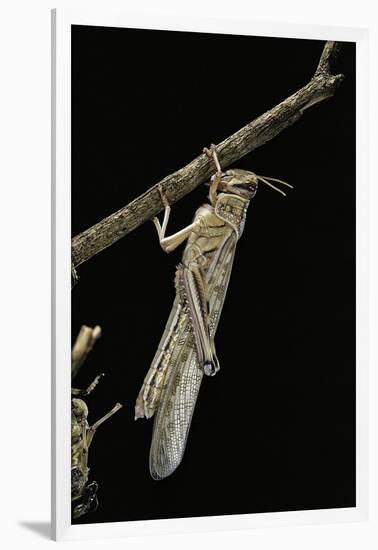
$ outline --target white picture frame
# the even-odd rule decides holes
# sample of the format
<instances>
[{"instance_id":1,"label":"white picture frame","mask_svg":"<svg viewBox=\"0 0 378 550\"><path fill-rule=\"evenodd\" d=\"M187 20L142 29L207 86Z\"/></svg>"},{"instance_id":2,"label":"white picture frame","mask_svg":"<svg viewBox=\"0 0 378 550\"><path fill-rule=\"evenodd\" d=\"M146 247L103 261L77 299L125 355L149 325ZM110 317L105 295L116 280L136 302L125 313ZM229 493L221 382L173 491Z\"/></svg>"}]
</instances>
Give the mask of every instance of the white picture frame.
<instances>
[{"instance_id":1,"label":"white picture frame","mask_svg":"<svg viewBox=\"0 0 378 550\"><path fill-rule=\"evenodd\" d=\"M71 10L52 11L52 195L53 199L52 324L52 531L54 540L71 540L118 537L132 535L195 532L263 527L302 525L337 522L360 521L367 518L368 508L368 316L369 309L368 286L368 218L367 129L367 63L368 33L365 29L269 23L258 23L247 20L229 20L141 15L127 11ZM70 402L71 380L69 367L71 348L70 318L71 290L71 233L70 229L71 185L71 151L70 147L71 119L70 29L73 24L133 28L245 34L244 35L350 41L356 41L357 65L357 318L357 504L354 508L193 518L82 525L71 525L71 462L70 448L71 418Z\"/></svg>"}]
</instances>

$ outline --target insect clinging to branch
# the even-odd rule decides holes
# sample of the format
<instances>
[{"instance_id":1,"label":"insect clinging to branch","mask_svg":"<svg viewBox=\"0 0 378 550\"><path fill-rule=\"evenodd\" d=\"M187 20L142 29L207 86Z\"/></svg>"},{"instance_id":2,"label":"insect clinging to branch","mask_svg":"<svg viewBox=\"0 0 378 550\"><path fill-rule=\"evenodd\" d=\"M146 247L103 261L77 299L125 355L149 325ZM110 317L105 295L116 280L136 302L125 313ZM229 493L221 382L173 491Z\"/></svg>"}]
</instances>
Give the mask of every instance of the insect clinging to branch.
<instances>
[{"instance_id":1,"label":"insect clinging to branch","mask_svg":"<svg viewBox=\"0 0 378 550\"><path fill-rule=\"evenodd\" d=\"M192 223L180 231L170 236L165 235L170 213L170 204L160 188L160 193L165 208L163 224L157 218L153 219L162 249L168 253L172 251L182 243L187 240L181 263L177 267L175 280L176 296L166 327L154 358L138 396L135 408L135 418L155 416L150 454L150 473L154 479L162 479L171 474L181 462L185 448L193 412L203 375L214 376L220 368L215 348L214 339L228 286L237 242L242 234L249 202L256 194L259 180L285 195L282 190L273 185L272 181L291 187L288 183L277 179L260 176L248 171L239 169L221 170L215 147L203 151L213 158L216 168L209 185L209 204L202 205L196 212Z\"/></svg>"},{"instance_id":2,"label":"insect clinging to branch","mask_svg":"<svg viewBox=\"0 0 378 550\"><path fill-rule=\"evenodd\" d=\"M98 485L96 481L89 482L88 452L97 428L122 407L122 405L118 403L106 414L100 419L92 425L88 425L88 408L84 400L78 397L88 396L97 385L99 380L104 375L98 375L86 391L72 388L72 395L73 395L71 408L72 412L71 419L72 440L71 459L71 483L73 516L75 520L87 512L95 511L98 505L97 496Z\"/></svg>"},{"instance_id":3,"label":"insect clinging to branch","mask_svg":"<svg viewBox=\"0 0 378 550\"><path fill-rule=\"evenodd\" d=\"M95 511L99 505L97 497L98 485L96 481L89 482L88 452L97 428L107 420L123 406L119 402L106 414L92 425L88 424L88 408L84 399L94 391L104 374L96 375L92 383L84 390L71 387L72 396L71 403L71 489L72 515L75 520L89 512ZM101 329L98 325L93 329L83 325L77 338L71 354L71 367L72 379L76 376L79 370L96 341L101 336Z\"/></svg>"}]
</instances>

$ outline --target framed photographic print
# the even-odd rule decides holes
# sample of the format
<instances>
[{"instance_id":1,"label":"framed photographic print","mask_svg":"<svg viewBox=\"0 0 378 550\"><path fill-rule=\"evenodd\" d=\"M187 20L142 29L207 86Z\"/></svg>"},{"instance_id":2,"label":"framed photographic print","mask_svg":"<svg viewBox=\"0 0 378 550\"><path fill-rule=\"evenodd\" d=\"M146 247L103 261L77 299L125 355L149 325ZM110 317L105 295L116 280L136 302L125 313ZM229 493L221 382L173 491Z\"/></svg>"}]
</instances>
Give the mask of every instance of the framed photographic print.
<instances>
[{"instance_id":1,"label":"framed photographic print","mask_svg":"<svg viewBox=\"0 0 378 550\"><path fill-rule=\"evenodd\" d=\"M366 146L366 31L355 29L259 24L250 21L190 20L93 11L53 11L53 187L54 191L53 330L53 523L55 539L67 539L356 520L366 516L367 498L367 186L364 157Z\"/></svg>"}]
</instances>

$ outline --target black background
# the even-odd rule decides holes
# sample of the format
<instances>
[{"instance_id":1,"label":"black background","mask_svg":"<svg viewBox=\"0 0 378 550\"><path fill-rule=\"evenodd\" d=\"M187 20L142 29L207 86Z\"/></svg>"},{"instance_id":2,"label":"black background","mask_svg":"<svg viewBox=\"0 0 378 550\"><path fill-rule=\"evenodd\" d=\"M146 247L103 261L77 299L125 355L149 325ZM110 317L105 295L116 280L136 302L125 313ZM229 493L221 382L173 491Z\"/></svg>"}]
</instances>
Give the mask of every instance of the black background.
<instances>
[{"instance_id":1,"label":"black background","mask_svg":"<svg viewBox=\"0 0 378 550\"><path fill-rule=\"evenodd\" d=\"M84 388L99 371L107 374L88 402L92 423L120 400L125 407L97 432L90 454L91 476L100 484L98 512L79 519L83 523L355 506L355 45L345 43L336 68L347 76L334 98L309 109L299 122L237 163L237 167L286 180L296 187L286 198L262 185L249 208L245 231L239 242L230 284L215 342L222 369L214 379L204 377L183 462L172 476L159 482L151 480L147 464L153 421L133 421L133 404L161 337L174 298L173 275L183 248L168 256L160 249L154 227L149 222L78 268L80 280L72 295L72 333L74 338L82 324L100 324L104 333L74 383ZM322 41L263 38L76 26L72 28L72 235L77 234L129 202L162 178L185 165L212 142L217 143L304 85L312 76L324 45ZM189 224L196 208L206 200L207 189L203 185L173 207L167 234Z\"/></svg>"}]
</instances>

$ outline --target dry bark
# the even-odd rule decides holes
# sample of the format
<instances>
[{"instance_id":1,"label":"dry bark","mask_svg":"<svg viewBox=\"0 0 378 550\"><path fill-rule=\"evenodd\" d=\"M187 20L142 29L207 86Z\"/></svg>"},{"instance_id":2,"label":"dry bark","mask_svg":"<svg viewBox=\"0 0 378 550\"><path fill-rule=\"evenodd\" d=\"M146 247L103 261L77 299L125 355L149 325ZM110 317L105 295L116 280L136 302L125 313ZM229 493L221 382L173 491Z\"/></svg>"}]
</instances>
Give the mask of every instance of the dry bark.
<instances>
[{"instance_id":1,"label":"dry bark","mask_svg":"<svg viewBox=\"0 0 378 550\"><path fill-rule=\"evenodd\" d=\"M160 186L171 204L175 203L198 186L208 180L214 170L213 162L204 152L183 168L167 176L129 204L96 224L72 239L72 257L73 269L111 245L148 220L159 214L164 208L158 188ZM326 42L318 66L311 80L303 87L273 108L257 118L220 143L216 147L221 166L225 168L272 139L299 119L307 108L332 96L343 79L343 74L333 75L331 70L339 49L339 42Z\"/></svg>"},{"instance_id":2,"label":"dry bark","mask_svg":"<svg viewBox=\"0 0 378 550\"><path fill-rule=\"evenodd\" d=\"M92 349L95 343L101 335L101 328L97 325L93 328L83 325L82 326L72 349L71 358L71 374L73 379L86 359L89 353Z\"/></svg>"}]
</instances>

